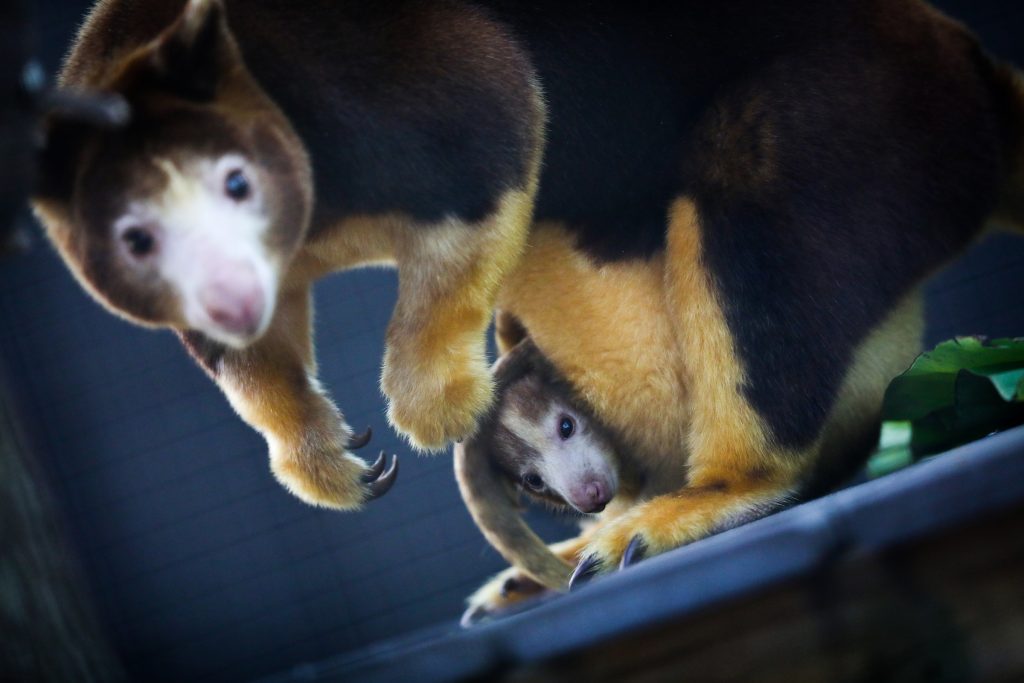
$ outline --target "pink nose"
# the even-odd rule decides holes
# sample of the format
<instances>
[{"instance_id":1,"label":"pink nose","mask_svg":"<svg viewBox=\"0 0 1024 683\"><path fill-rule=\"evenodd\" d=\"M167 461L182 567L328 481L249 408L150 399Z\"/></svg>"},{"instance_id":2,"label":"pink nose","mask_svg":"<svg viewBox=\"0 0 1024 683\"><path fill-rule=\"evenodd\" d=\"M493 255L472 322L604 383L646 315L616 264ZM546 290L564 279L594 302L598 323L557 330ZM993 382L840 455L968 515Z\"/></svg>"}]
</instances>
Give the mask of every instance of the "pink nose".
<instances>
[{"instance_id":1,"label":"pink nose","mask_svg":"<svg viewBox=\"0 0 1024 683\"><path fill-rule=\"evenodd\" d=\"M262 289L251 272L242 271L228 274L209 283L199 292L199 301L212 321L229 333L243 335L252 335L258 330L265 308L265 299Z\"/></svg>"},{"instance_id":2,"label":"pink nose","mask_svg":"<svg viewBox=\"0 0 1024 683\"><path fill-rule=\"evenodd\" d=\"M599 480L586 480L572 490L572 504L582 512L591 513L602 511L612 497L608 484Z\"/></svg>"}]
</instances>

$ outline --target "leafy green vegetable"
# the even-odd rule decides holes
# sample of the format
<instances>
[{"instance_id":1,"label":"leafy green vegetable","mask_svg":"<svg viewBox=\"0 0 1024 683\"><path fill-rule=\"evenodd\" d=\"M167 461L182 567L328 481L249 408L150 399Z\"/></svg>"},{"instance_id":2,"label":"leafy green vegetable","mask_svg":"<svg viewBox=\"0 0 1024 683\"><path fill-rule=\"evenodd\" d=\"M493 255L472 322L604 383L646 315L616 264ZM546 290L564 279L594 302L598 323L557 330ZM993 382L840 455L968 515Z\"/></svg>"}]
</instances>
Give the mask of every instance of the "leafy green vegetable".
<instances>
[{"instance_id":1,"label":"leafy green vegetable","mask_svg":"<svg viewBox=\"0 0 1024 683\"><path fill-rule=\"evenodd\" d=\"M921 354L907 371L892 381L886 392L882 407L883 429L879 449L868 463L869 476L878 476L898 469L924 456L940 452L999 430L1024 423L1024 339L999 339L989 342L977 337L964 337L940 343L934 350Z\"/></svg>"},{"instance_id":2,"label":"leafy green vegetable","mask_svg":"<svg viewBox=\"0 0 1024 683\"><path fill-rule=\"evenodd\" d=\"M910 446L912 427L910 421L892 421L883 423L880 437L879 448L869 461L867 468L868 476L872 478L879 477L907 466L913 462Z\"/></svg>"}]
</instances>

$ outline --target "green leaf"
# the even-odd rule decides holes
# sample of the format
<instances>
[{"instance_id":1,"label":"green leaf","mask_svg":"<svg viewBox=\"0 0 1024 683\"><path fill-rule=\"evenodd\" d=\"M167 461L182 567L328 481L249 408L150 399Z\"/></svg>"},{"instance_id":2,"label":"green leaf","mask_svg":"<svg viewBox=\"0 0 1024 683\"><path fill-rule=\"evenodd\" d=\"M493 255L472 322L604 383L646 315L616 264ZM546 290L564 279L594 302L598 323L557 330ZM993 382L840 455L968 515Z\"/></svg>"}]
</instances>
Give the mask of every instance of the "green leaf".
<instances>
[{"instance_id":1,"label":"green leaf","mask_svg":"<svg viewBox=\"0 0 1024 683\"><path fill-rule=\"evenodd\" d=\"M896 447L877 451L869 460L867 466L867 473L870 478L876 478L898 470L908 466L914 462L914 459L909 448L903 447Z\"/></svg>"},{"instance_id":2,"label":"green leaf","mask_svg":"<svg viewBox=\"0 0 1024 683\"><path fill-rule=\"evenodd\" d=\"M890 421L882 424L879 445L880 450L909 447L912 435L912 423L909 421Z\"/></svg>"},{"instance_id":3,"label":"green leaf","mask_svg":"<svg viewBox=\"0 0 1024 683\"><path fill-rule=\"evenodd\" d=\"M867 466L868 477L875 478L903 468L912 463L914 459L910 447L910 443L912 435L912 426L910 421L895 421L883 423L880 436L879 449L869 460Z\"/></svg>"},{"instance_id":4,"label":"green leaf","mask_svg":"<svg viewBox=\"0 0 1024 683\"><path fill-rule=\"evenodd\" d=\"M999 430L1024 423L1024 339L999 339L989 342L977 337L963 337L941 343L931 351L921 354L907 371L892 381L885 395L882 412L884 422L878 452L869 460L868 471L869 476L879 476L904 466L923 456L941 452Z\"/></svg>"},{"instance_id":5,"label":"green leaf","mask_svg":"<svg viewBox=\"0 0 1024 683\"><path fill-rule=\"evenodd\" d=\"M1020 383L1024 375L1024 339L1001 339L987 343L978 337L963 337L938 344L934 350L921 354L907 371L892 381L883 401L883 420L914 420L954 403L958 375L965 370L988 378L1004 400L1021 400L1024 396L1024 386Z\"/></svg>"},{"instance_id":6,"label":"green leaf","mask_svg":"<svg viewBox=\"0 0 1024 683\"><path fill-rule=\"evenodd\" d=\"M1024 401L1024 368L1020 368L1004 370L987 368L973 371L988 377L997 390L1004 401Z\"/></svg>"}]
</instances>

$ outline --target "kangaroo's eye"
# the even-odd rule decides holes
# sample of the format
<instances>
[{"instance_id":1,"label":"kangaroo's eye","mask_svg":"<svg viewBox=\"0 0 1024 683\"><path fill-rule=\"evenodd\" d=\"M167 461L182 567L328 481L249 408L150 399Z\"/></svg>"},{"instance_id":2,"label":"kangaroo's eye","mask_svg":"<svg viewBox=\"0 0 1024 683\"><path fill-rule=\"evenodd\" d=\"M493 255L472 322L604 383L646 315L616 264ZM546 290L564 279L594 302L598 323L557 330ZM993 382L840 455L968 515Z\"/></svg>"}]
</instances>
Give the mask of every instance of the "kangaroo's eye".
<instances>
[{"instance_id":1,"label":"kangaroo's eye","mask_svg":"<svg viewBox=\"0 0 1024 683\"><path fill-rule=\"evenodd\" d=\"M225 193L232 199L236 201L241 201L245 199L249 196L251 191L249 182L243 171L236 169L229 172L225 180Z\"/></svg>"},{"instance_id":2,"label":"kangaroo's eye","mask_svg":"<svg viewBox=\"0 0 1024 683\"><path fill-rule=\"evenodd\" d=\"M576 427L575 421L570 416L562 416L559 421L558 432L561 439L566 440L570 438L575 433Z\"/></svg>"},{"instance_id":3,"label":"kangaroo's eye","mask_svg":"<svg viewBox=\"0 0 1024 683\"><path fill-rule=\"evenodd\" d=\"M523 478L524 483L530 490L538 491L543 488L543 480L537 473L528 473Z\"/></svg>"},{"instance_id":4,"label":"kangaroo's eye","mask_svg":"<svg viewBox=\"0 0 1024 683\"><path fill-rule=\"evenodd\" d=\"M155 240L151 232L142 227L133 227L124 231L121 237L126 243L131 254L138 258L142 258L152 252L155 246Z\"/></svg>"}]
</instances>

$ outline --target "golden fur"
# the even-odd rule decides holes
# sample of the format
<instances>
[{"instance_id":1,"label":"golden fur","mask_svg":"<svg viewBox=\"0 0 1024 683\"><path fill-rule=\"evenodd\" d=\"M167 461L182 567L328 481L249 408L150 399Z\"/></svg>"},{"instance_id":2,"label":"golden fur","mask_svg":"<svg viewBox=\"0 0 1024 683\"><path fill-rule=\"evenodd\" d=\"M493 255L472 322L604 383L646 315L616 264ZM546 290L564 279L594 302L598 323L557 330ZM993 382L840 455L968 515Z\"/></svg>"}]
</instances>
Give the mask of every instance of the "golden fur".
<instances>
[{"instance_id":1,"label":"golden fur","mask_svg":"<svg viewBox=\"0 0 1024 683\"><path fill-rule=\"evenodd\" d=\"M779 506L820 470L849 468L844 451L874 425L887 382L909 365L919 347L923 322L920 291L913 292L865 340L845 374L839 395L818 442L804 453L783 452L771 444L756 414L739 393L744 369L735 356L714 287L701 259L699 216L690 200L681 197L673 206L666 257L600 265L579 251L566 231L553 223L536 227L520 265L502 289L498 302L504 315L517 318L556 367L592 406L604 425L623 438L629 449L621 455L645 485L624 492L578 537L544 549L537 541L519 539L514 524L488 526L485 511L471 510L484 532L503 536L491 543L500 548L514 547L525 559L493 578L468 598L467 621L530 596L543 586L564 590L570 571L531 570L558 566L548 556L572 563L595 556L606 570L615 566L634 537L641 538L648 555L660 553ZM486 507L501 508L498 496Z\"/></svg>"}]
</instances>

